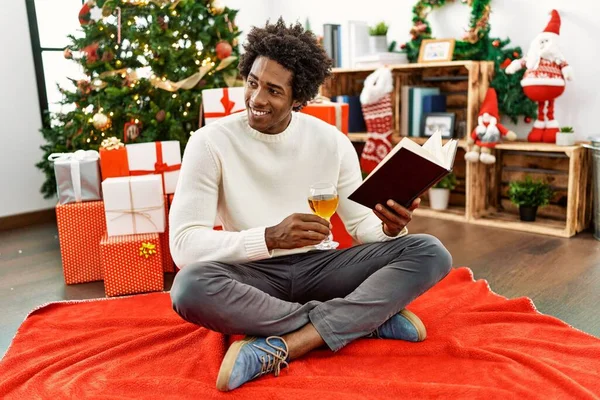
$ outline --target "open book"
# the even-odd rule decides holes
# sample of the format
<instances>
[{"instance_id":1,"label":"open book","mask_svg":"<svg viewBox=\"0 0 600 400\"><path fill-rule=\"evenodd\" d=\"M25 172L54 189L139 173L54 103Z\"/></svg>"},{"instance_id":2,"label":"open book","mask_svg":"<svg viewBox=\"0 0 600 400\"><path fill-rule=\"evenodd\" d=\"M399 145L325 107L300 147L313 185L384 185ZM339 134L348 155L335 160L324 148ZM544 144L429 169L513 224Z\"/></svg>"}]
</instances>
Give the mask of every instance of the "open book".
<instances>
[{"instance_id":1,"label":"open book","mask_svg":"<svg viewBox=\"0 0 600 400\"><path fill-rule=\"evenodd\" d=\"M408 209L412 202L452 171L458 144L458 140L450 140L442 147L441 132L436 132L421 146L408 138L403 138L365 179L361 184L348 198L373 210L377 204L385 205L390 198Z\"/></svg>"}]
</instances>

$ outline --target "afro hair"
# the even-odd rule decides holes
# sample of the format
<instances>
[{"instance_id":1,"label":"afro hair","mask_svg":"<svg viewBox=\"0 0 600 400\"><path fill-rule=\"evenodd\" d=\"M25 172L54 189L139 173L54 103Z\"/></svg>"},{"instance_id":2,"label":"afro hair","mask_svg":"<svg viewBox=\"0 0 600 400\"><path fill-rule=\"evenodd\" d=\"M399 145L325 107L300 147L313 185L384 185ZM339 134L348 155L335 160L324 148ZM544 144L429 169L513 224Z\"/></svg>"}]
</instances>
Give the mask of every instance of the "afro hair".
<instances>
[{"instance_id":1,"label":"afro hair","mask_svg":"<svg viewBox=\"0 0 600 400\"><path fill-rule=\"evenodd\" d=\"M332 61L318 42L317 38L311 31L307 31L298 23L287 27L281 17L275 24L266 23L264 28L253 27L247 35L247 40L244 46L245 53L240 57L239 68L240 73L244 79L248 77L255 59L262 56L277 62L292 73L292 98L302 104L294 111L298 111L318 94L319 88L331 74Z\"/></svg>"}]
</instances>

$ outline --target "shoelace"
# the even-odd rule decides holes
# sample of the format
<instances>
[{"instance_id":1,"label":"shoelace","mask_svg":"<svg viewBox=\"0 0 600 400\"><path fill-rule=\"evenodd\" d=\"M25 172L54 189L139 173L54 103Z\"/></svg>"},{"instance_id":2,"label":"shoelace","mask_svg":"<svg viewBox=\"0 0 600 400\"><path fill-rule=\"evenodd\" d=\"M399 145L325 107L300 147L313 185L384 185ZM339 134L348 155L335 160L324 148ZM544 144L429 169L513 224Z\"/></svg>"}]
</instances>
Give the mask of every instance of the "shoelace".
<instances>
[{"instance_id":1,"label":"shoelace","mask_svg":"<svg viewBox=\"0 0 600 400\"><path fill-rule=\"evenodd\" d=\"M273 371L275 376L279 376L280 371L282 366L285 367L289 367L288 361L285 361L288 355L287 345L283 342L286 348L282 348L275 345L270 342L270 339L282 339L278 337L271 336L266 338L266 343L272 348L276 350L276 352L261 347L255 344L251 345L267 354L267 356L261 356L260 358L262 363L261 370L255 377L256 378Z\"/></svg>"}]
</instances>

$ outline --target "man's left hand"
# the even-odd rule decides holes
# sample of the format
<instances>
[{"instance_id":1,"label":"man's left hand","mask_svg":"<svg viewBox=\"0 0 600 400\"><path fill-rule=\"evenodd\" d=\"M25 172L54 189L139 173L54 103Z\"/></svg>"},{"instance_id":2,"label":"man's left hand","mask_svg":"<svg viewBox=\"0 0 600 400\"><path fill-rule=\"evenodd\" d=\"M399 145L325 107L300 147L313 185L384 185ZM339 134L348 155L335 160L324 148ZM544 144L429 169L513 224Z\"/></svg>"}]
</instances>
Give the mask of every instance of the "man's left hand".
<instances>
[{"instance_id":1,"label":"man's left hand","mask_svg":"<svg viewBox=\"0 0 600 400\"><path fill-rule=\"evenodd\" d=\"M418 207L421 201L420 198L416 198L408 209L389 199L386 205L377 204L374 211L378 218L382 220L383 224L383 231L387 236L394 237L398 235L411 220L413 211Z\"/></svg>"}]
</instances>

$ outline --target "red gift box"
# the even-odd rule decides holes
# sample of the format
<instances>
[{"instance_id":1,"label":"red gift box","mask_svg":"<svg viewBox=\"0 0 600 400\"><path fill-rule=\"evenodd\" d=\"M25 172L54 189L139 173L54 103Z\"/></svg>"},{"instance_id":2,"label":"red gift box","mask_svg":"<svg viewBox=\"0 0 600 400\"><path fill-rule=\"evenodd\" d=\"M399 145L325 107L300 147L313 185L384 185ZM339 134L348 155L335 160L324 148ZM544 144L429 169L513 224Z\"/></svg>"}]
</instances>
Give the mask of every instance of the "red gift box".
<instances>
[{"instance_id":1,"label":"red gift box","mask_svg":"<svg viewBox=\"0 0 600 400\"><path fill-rule=\"evenodd\" d=\"M120 148L108 150L101 147L99 151L100 157L100 165L102 177L102 180L112 177L118 177L129 176L130 173L129 168L127 155L127 151L125 147L120 147Z\"/></svg>"},{"instance_id":2,"label":"red gift box","mask_svg":"<svg viewBox=\"0 0 600 400\"><path fill-rule=\"evenodd\" d=\"M163 269L164 272L174 272L174 262L171 255L170 251L169 240L169 209L172 199L172 195L165 195L165 229L164 233L159 234L161 242Z\"/></svg>"},{"instance_id":3,"label":"red gift box","mask_svg":"<svg viewBox=\"0 0 600 400\"><path fill-rule=\"evenodd\" d=\"M157 233L115 236L109 236L105 233L100 242L101 263L104 277L105 294L111 296L158 291L162 291L164 284L161 245L161 241Z\"/></svg>"},{"instance_id":4,"label":"red gift box","mask_svg":"<svg viewBox=\"0 0 600 400\"><path fill-rule=\"evenodd\" d=\"M103 279L100 257L100 243L106 227L103 201L93 201L80 203L58 204L56 208L57 223L64 278L66 284L72 284L98 281Z\"/></svg>"},{"instance_id":5,"label":"red gift box","mask_svg":"<svg viewBox=\"0 0 600 400\"><path fill-rule=\"evenodd\" d=\"M311 115L337 127L337 129L346 134L348 134L349 119L349 105L346 103L336 103L323 100L325 101L309 103L301 109L301 112Z\"/></svg>"}]
</instances>

